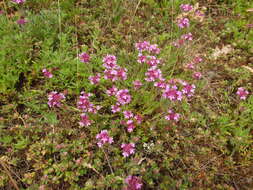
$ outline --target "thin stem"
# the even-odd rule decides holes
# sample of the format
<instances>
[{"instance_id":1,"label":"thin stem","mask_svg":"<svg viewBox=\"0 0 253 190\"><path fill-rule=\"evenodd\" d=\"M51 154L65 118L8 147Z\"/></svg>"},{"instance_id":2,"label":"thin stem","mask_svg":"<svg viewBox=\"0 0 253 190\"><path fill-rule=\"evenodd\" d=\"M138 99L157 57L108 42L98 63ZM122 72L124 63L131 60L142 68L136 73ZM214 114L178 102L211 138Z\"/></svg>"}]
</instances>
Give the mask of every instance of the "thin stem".
<instances>
[{"instance_id":1,"label":"thin stem","mask_svg":"<svg viewBox=\"0 0 253 190\"><path fill-rule=\"evenodd\" d=\"M58 0L58 18L59 30L60 36L62 32L61 23L61 15L60 4L60 0ZM61 40L61 39L60 38L60 40Z\"/></svg>"},{"instance_id":2,"label":"thin stem","mask_svg":"<svg viewBox=\"0 0 253 190\"><path fill-rule=\"evenodd\" d=\"M139 0L135 9L134 13L132 17L131 22L129 26L129 29L126 36L128 36L129 33L131 29L131 27L133 23L134 18L138 9L141 2L141 0Z\"/></svg>"},{"instance_id":3,"label":"thin stem","mask_svg":"<svg viewBox=\"0 0 253 190\"><path fill-rule=\"evenodd\" d=\"M107 160L109 167L111 171L111 173L114 173L111 165L108 157L104 149L103 148L102 146L102 151L104 152L106 160Z\"/></svg>"},{"instance_id":4,"label":"thin stem","mask_svg":"<svg viewBox=\"0 0 253 190\"><path fill-rule=\"evenodd\" d=\"M0 163L3 168L10 179L10 180L12 184L16 190L19 190L19 188L16 182L12 177L8 169L7 168L7 167L3 161L1 160L0 159Z\"/></svg>"},{"instance_id":5,"label":"thin stem","mask_svg":"<svg viewBox=\"0 0 253 190\"><path fill-rule=\"evenodd\" d=\"M102 178L104 179L106 178L93 167L89 164L85 163L84 165L89 168L91 169L96 173Z\"/></svg>"},{"instance_id":6,"label":"thin stem","mask_svg":"<svg viewBox=\"0 0 253 190\"><path fill-rule=\"evenodd\" d=\"M76 45L76 81L77 89L79 89L78 76L79 78L79 61L78 57L79 53L78 46L78 36L77 27L77 23L76 14L75 16L75 20L74 18L75 22L75 31Z\"/></svg>"},{"instance_id":7,"label":"thin stem","mask_svg":"<svg viewBox=\"0 0 253 190\"><path fill-rule=\"evenodd\" d=\"M59 29L59 34L58 39L59 37L59 46L60 56L58 56L59 62L59 64L61 64L62 56L62 52L61 54L62 50L61 52L62 44L62 39L61 41L62 35L61 20L61 13L60 4L60 0L57 1L58 7L58 23L59 27L58 25Z\"/></svg>"}]
</instances>

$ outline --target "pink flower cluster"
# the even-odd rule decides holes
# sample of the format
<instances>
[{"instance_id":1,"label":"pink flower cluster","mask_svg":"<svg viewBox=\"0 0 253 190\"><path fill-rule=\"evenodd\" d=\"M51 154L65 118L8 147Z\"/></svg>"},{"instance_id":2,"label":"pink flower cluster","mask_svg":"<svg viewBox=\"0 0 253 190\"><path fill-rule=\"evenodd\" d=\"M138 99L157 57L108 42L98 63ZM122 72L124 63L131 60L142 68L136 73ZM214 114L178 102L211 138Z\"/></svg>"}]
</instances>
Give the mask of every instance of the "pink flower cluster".
<instances>
[{"instance_id":1,"label":"pink flower cluster","mask_svg":"<svg viewBox=\"0 0 253 190\"><path fill-rule=\"evenodd\" d=\"M134 89L137 90L143 85L140 80L135 80L133 83Z\"/></svg>"},{"instance_id":2,"label":"pink flower cluster","mask_svg":"<svg viewBox=\"0 0 253 190\"><path fill-rule=\"evenodd\" d=\"M48 78L52 78L53 76L53 74L49 71L47 69L43 69L42 72L44 76L44 77Z\"/></svg>"},{"instance_id":3,"label":"pink flower cluster","mask_svg":"<svg viewBox=\"0 0 253 190\"><path fill-rule=\"evenodd\" d=\"M245 88L241 87L239 87L236 93L239 97L241 100L246 100L247 97L249 93Z\"/></svg>"},{"instance_id":4,"label":"pink flower cluster","mask_svg":"<svg viewBox=\"0 0 253 190\"><path fill-rule=\"evenodd\" d=\"M185 68L191 70L196 70L197 65L203 61L203 59L199 56L195 56L191 62L185 65ZM197 71L195 71L192 75L193 78L197 80L200 80L202 77L202 73Z\"/></svg>"},{"instance_id":5,"label":"pink flower cluster","mask_svg":"<svg viewBox=\"0 0 253 190\"><path fill-rule=\"evenodd\" d=\"M162 77L162 73L160 69L155 66L152 66L152 68L151 66L145 74L146 78L144 79L149 82L153 82L158 79L160 79L161 81Z\"/></svg>"},{"instance_id":6,"label":"pink flower cluster","mask_svg":"<svg viewBox=\"0 0 253 190\"><path fill-rule=\"evenodd\" d=\"M124 190L140 190L142 187L143 186L142 181L139 177L135 176L129 176L125 179L125 184L126 182L127 186Z\"/></svg>"},{"instance_id":7,"label":"pink flower cluster","mask_svg":"<svg viewBox=\"0 0 253 190\"><path fill-rule=\"evenodd\" d=\"M117 65L117 61L116 56L112 55L106 55L103 59L103 66L105 67L104 74L104 78L107 79L114 81L121 80L126 80L127 78L127 69L125 68L121 68L121 67Z\"/></svg>"},{"instance_id":8,"label":"pink flower cluster","mask_svg":"<svg viewBox=\"0 0 253 190\"><path fill-rule=\"evenodd\" d=\"M65 100L65 97L63 93L59 93L55 91L53 91L49 93L48 96L48 103L49 107L61 107L61 102L64 98Z\"/></svg>"},{"instance_id":9,"label":"pink flower cluster","mask_svg":"<svg viewBox=\"0 0 253 190\"><path fill-rule=\"evenodd\" d=\"M180 39L179 39L176 41L172 43L172 45L178 48L182 46L188 41L192 41L193 39L193 37L192 33L186 33L188 34L183 34Z\"/></svg>"},{"instance_id":10,"label":"pink flower cluster","mask_svg":"<svg viewBox=\"0 0 253 190\"><path fill-rule=\"evenodd\" d=\"M100 108L100 106L96 106L92 103L89 101L89 97L93 95L90 93L81 92L81 96L80 94L79 99L77 103L77 107L84 112L95 113L93 114L97 113L97 112Z\"/></svg>"},{"instance_id":11,"label":"pink flower cluster","mask_svg":"<svg viewBox=\"0 0 253 190\"><path fill-rule=\"evenodd\" d=\"M140 54L139 53L137 62L140 63L145 63L149 65L150 66L156 66L161 63L160 58L159 60L156 56L152 56L146 55L148 56Z\"/></svg>"},{"instance_id":12,"label":"pink flower cluster","mask_svg":"<svg viewBox=\"0 0 253 190\"><path fill-rule=\"evenodd\" d=\"M112 144L113 142L113 138L109 136L109 135L107 130L102 130L98 135L97 133L96 138L98 141L97 145L100 147L102 147L104 144L109 143L107 144Z\"/></svg>"},{"instance_id":13,"label":"pink flower cluster","mask_svg":"<svg viewBox=\"0 0 253 190\"><path fill-rule=\"evenodd\" d=\"M135 150L135 144L133 143L125 144L124 142L121 146L123 153L122 153L124 157L127 157L131 155L132 154L134 154Z\"/></svg>"},{"instance_id":14,"label":"pink flower cluster","mask_svg":"<svg viewBox=\"0 0 253 190\"><path fill-rule=\"evenodd\" d=\"M99 82L101 78L101 77L100 73L96 74L95 76L91 76L89 77L90 83L94 85L99 83Z\"/></svg>"},{"instance_id":15,"label":"pink flower cluster","mask_svg":"<svg viewBox=\"0 0 253 190\"><path fill-rule=\"evenodd\" d=\"M84 113L82 114L81 115L81 119L79 123L81 127L82 125L82 127L85 126L90 126L92 122L93 121L89 120L88 116Z\"/></svg>"},{"instance_id":16,"label":"pink flower cluster","mask_svg":"<svg viewBox=\"0 0 253 190\"><path fill-rule=\"evenodd\" d=\"M123 112L125 119L129 119L135 116L134 115L131 111L123 111Z\"/></svg>"},{"instance_id":17,"label":"pink flower cluster","mask_svg":"<svg viewBox=\"0 0 253 190\"><path fill-rule=\"evenodd\" d=\"M180 7L182 11L187 12L191 11L193 8L193 6L189 4L181 4Z\"/></svg>"},{"instance_id":18,"label":"pink flower cluster","mask_svg":"<svg viewBox=\"0 0 253 190\"><path fill-rule=\"evenodd\" d=\"M18 4L21 4L25 2L25 0L11 0L14 2Z\"/></svg>"},{"instance_id":19,"label":"pink flower cluster","mask_svg":"<svg viewBox=\"0 0 253 190\"><path fill-rule=\"evenodd\" d=\"M162 97L163 97L170 100L174 101L178 100L181 101L182 99L182 92L178 90L176 89L178 89L176 85L170 86L171 85L167 85L165 89L164 91L163 89L163 92Z\"/></svg>"},{"instance_id":20,"label":"pink flower cluster","mask_svg":"<svg viewBox=\"0 0 253 190\"><path fill-rule=\"evenodd\" d=\"M117 67L109 69L105 69L104 72L104 78L107 79L112 80L110 81L125 80L127 79L127 70L126 68L122 68L118 66Z\"/></svg>"},{"instance_id":21,"label":"pink flower cluster","mask_svg":"<svg viewBox=\"0 0 253 190\"><path fill-rule=\"evenodd\" d=\"M138 114L134 115L131 111L125 111L123 112L125 119L129 119L126 121L122 121L121 124L126 126L127 127L127 131L130 133L133 132L133 131L136 126L136 124L141 124L142 120L143 120L142 116Z\"/></svg>"},{"instance_id":22,"label":"pink flower cluster","mask_svg":"<svg viewBox=\"0 0 253 190\"><path fill-rule=\"evenodd\" d=\"M196 88L194 84L184 84L182 91L183 93L184 94L188 97L192 97L195 91L195 87Z\"/></svg>"},{"instance_id":23,"label":"pink flower cluster","mask_svg":"<svg viewBox=\"0 0 253 190\"><path fill-rule=\"evenodd\" d=\"M117 65L117 60L116 56L112 55L106 55L103 59L103 66L108 69L112 69L116 67Z\"/></svg>"},{"instance_id":24,"label":"pink flower cluster","mask_svg":"<svg viewBox=\"0 0 253 190\"><path fill-rule=\"evenodd\" d=\"M101 108L100 106L96 106L92 103L90 102L89 97L93 95L92 94L83 92L81 92L81 96L80 94L79 99L77 103L77 107L85 113L81 114L81 121L79 122L80 126L90 126L92 122L93 121L89 120L88 115L84 114L87 113L93 113L93 114L97 113L97 111Z\"/></svg>"},{"instance_id":25,"label":"pink flower cluster","mask_svg":"<svg viewBox=\"0 0 253 190\"><path fill-rule=\"evenodd\" d=\"M160 80L154 83L154 86L160 88L161 89L165 89L167 85L167 84L164 78L161 78Z\"/></svg>"},{"instance_id":26,"label":"pink flower cluster","mask_svg":"<svg viewBox=\"0 0 253 190\"><path fill-rule=\"evenodd\" d=\"M121 108L121 107L119 106L128 104L130 103L132 98L130 94L128 89L123 89L119 90L114 86L112 86L112 87L106 90L106 94L109 96L115 96L117 98L117 102L116 104L111 106L111 109L113 113L120 112Z\"/></svg>"},{"instance_id":27,"label":"pink flower cluster","mask_svg":"<svg viewBox=\"0 0 253 190\"><path fill-rule=\"evenodd\" d=\"M161 79L160 81L154 83L154 86L158 88L162 91L162 97L166 99L168 99L172 101L180 101L183 99L183 95L185 95L187 97L192 97L195 91L195 85L193 84L189 84L185 81L178 79L171 79L170 81L166 82L165 79ZM179 90L180 89L182 90Z\"/></svg>"},{"instance_id":28,"label":"pink flower cluster","mask_svg":"<svg viewBox=\"0 0 253 190\"><path fill-rule=\"evenodd\" d=\"M168 120L177 121L175 122L179 121L180 115L180 114L174 112L174 111L170 109L169 111L168 109L168 115L165 116L165 119Z\"/></svg>"},{"instance_id":29,"label":"pink flower cluster","mask_svg":"<svg viewBox=\"0 0 253 190\"><path fill-rule=\"evenodd\" d=\"M116 104L111 106L111 109L112 113L120 112L121 111L121 107L119 106L122 106L118 103L116 103Z\"/></svg>"},{"instance_id":30,"label":"pink flower cluster","mask_svg":"<svg viewBox=\"0 0 253 190\"><path fill-rule=\"evenodd\" d=\"M90 56L85 52L81 52L83 53L79 54L79 58L81 62L86 63L88 63L90 60Z\"/></svg>"},{"instance_id":31,"label":"pink flower cluster","mask_svg":"<svg viewBox=\"0 0 253 190\"><path fill-rule=\"evenodd\" d=\"M190 22L188 18L182 18L178 19L177 23L178 21L178 26L181 28L188 28L190 26Z\"/></svg>"},{"instance_id":32,"label":"pink flower cluster","mask_svg":"<svg viewBox=\"0 0 253 190\"><path fill-rule=\"evenodd\" d=\"M137 62L140 63L145 63L149 65L150 67L154 67L153 69L161 63L161 60L156 57L157 56L151 55L145 55L144 52L146 52L150 54L158 54L160 53L160 49L159 49L157 44L150 44L149 42L145 41L134 44L136 48L139 52ZM148 72L147 75L149 75Z\"/></svg>"},{"instance_id":33,"label":"pink flower cluster","mask_svg":"<svg viewBox=\"0 0 253 190\"><path fill-rule=\"evenodd\" d=\"M127 89L123 89L118 91L117 90L116 97L119 104L124 105L130 103L131 99L131 95L129 94L129 90Z\"/></svg>"},{"instance_id":34,"label":"pink flower cluster","mask_svg":"<svg viewBox=\"0 0 253 190\"><path fill-rule=\"evenodd\" d=\"M134 128L136 127L133 120L131 120L133 119L129 120L125 123L127 127L127 131L130 133L133 132Z\"/></svg>"},{"instance_id":35,"label":"pink flower cluster","mask_svg":"<svg viewBox=\"0 0 253 190\"><path fill-rule=\"evenodd\" d=\"M149 42L145 41L141 42L139 42L135 44L136 49L140 52L138 53L141 53L145 51L150 53L153 54L158 54L160 53L160 49L159 49L157 44L150 44Z\"/></svg>"},{"instance_id":36,"label":"pink flower cluster","mask_svg":"<svg viewBox=\"0 0 253 190\"><path fill-rule=\"evenodd\" d=\"M182 39L186 40L191 41L193 40L193 36L192 33L188 33L183 35L182 34L181 39Z\"/></svg>"},{"instance_id":37,"label":"pink flower cluster","mask_svg":"<svg viewBox=\"0 0 253 190\"><path fill-rule=\"evenodd\" d=\"M193 78L199 80L203 77L202 76L201 72L194 72L193 74Z\"/></svg>"},{"instance_id":38,"label":"pink flower cluster","mask_svg":"<svg viewBox=\"0 0 253 190\"><path fill-rule=\"evenodd\" d=\"M26 24L28 21L24 18L19 18L21 19L17 20L17 24L22 25Z\"/></svg>"},{"instance_id":39,"label":"pink flower cluster","mask_svg":"<svg viewBox=\"0 0 253 190\"><path fill-rule=\"evenodd\" d=\"M106 94L109 96L115 96L116 95L118 91L117 87L113 86L112 87L107 90L106 89Z\"/></svg>"}]
</instances>

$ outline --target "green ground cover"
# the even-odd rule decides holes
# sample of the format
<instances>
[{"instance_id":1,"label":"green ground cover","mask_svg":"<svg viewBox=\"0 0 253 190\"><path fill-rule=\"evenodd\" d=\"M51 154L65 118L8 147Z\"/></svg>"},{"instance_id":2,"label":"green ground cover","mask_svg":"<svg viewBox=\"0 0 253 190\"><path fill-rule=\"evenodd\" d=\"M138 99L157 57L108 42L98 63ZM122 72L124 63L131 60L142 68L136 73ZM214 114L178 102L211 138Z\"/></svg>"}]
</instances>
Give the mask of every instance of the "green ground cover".
<instances>
[{"instance_id":1,"label":"green ground cover","mask_svg":"<svg viewBox=\"0 0 253 190\"><path fill-rule=\"evenodd\" d=\"M46 189L85 189L134 189L126 179L131 175L140 184L142 189L168 190L181 189L218 189L222 190L253 189L253 154L252 149L253 121L253 18L252 3L247 0L228 0L224 1L212 0L109 0L27 0L20 4L5 0L0 2L0 161L0 189ZM118 67L105 69L105 55L115 55ZM98 147L101 130L107 130L113 142L105 141L104 146ZM137 42L141 46L145 40L153 50L141 50L135 47ZM99 84L92 84L88 77L101 74ZM122 154L129 152L121 144L133 143L132 152L127 155ZM189 26L179 27L179 23L182 18L189 18ZM192 10L188 12L179 7L183 4L192 4ZM90 59L85 64L79 56L84 51ZM113 95L108 95L107 90L114 86L119 90ZM59 93L54 102L49 99L51 91ZM145 63L140 63L140 52L145 57ZM242 93L249 92L244 96L237 93L242 86ZM94 94L88 98L81 91ZM160 63L147 62L153 58ZM42 72L46 68L51 77ZM154 52L159 49L151 44L157 44L161 52ZM138 88L136 80L143 84ZM59 106L51 104L62 102ZM112 72L118 72L115 77Z\"/></svg>"}]
</instances>

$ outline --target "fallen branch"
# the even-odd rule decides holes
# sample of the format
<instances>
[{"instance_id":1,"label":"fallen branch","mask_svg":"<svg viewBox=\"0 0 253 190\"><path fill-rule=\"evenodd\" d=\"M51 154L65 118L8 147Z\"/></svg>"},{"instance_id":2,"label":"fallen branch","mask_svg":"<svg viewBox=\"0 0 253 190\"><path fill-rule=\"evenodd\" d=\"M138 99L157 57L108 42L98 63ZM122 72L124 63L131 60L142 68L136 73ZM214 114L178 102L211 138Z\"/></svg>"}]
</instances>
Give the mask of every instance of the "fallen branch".
<instances>
[{"instance_id":1,"label":"fallen branch","mask_svg":"<svg viewBox=\"0 0 253 190\"><path fill-rule=\"evenodd\" d=\"M11 174L7 168L5 164L1 159L0 162L0 163L6 173L10 179L10 180L12 184L16 190L19 190L18 186L16 182L12 177Z\"/></svg>"}]
</instances>

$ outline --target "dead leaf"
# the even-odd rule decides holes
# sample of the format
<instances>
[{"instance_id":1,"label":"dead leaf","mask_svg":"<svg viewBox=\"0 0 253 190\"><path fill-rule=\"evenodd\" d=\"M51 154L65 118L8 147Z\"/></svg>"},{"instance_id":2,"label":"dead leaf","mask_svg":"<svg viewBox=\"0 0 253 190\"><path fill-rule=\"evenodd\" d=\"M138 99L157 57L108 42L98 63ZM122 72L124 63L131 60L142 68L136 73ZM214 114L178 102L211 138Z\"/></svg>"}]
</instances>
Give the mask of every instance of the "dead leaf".
<instances>
[{"instance_id":1,"label":"dead leaf","mask_svg":"<svg viewBox=\"0 0 253 190\"><path fill-rule=\"evenodd\" d=\"M253 8L250 8L245 11L249 12L253 12Z\"/></svg>"},{"instance_id":2,"label":"dead leaf","mask_svg":"<svg viewBox=\"0 0 253 190\"><path fill-rule=\"evenodd\" d=\"M246 66L242 66L242 67L247 69L251 72L253 73L253 69L250 67Z\"/></svg>"}]
</instances>

